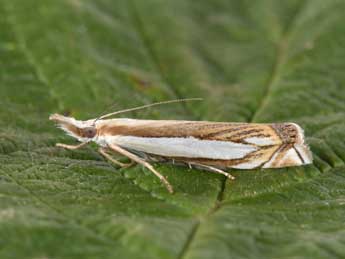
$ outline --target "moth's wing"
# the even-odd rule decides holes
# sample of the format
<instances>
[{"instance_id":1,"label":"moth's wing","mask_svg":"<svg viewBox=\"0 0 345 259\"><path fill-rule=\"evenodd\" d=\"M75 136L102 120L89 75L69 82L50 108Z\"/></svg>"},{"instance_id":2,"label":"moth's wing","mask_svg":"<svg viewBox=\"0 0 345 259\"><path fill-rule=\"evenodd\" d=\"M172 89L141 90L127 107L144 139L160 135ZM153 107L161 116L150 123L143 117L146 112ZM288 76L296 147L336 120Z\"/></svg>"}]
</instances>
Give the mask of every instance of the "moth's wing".
<instances>
[{"instance_id":1,"label":"moth's wing","mask_svg":"<svg viewBox=\"0 0 345 259\"><path fill-rule=\"evenodd\" d=\"M99 134L103 136L118 136L116 135L143 137L171 137L182 138L193 137L202 140L230 141L238 143L245 143L259 145L281 145L281 139L269 124L239 123L207 122L209 121L185 121L163 120L146 120L124 119L114 119L101 122L97 125Z\"/></svg>"},{"instance_id":2,"label":"moth's wing","mask_svg":"<svg viewBox=\"0 0 345 259\"><path fill-rule=\"evenodd\" d=\"M258 147L260 148L256 151L247 156L240 160L234 161L228 161L227 163L227 167L239 169L252 169L260 167L264 167L264 165L270 161L275 154L280 148L280 146L278 145L271 145L273 146Z\"/></svg>"},{"instance_id":3,"label":"moth's wing","mask_svg":"<svg viewBox=\"0 0 345 259\"><path fill-rule=\"evenodd\" d=\"M305 147L302 148L307 149L303 153L294 146L295 145L289 144L285 144L281 145L276 145L256 147L258 149L248 153L242 157L237 159L231 159L227 160L207 158L200 158L189 160L189 161L201 164L223 168L252 169L260 167L265 168L279 168L295 166L306 165L312 163L312 160L308 152L311 152ZM186 159L184 162L188 162Z\"/></svg>"},{"instance_id":4,"label":"moth's wing","mask_svg":"<svg viewBox=\"0 0 345 259\"><path fill-rule=\"evenodd\" d=\"M125 148L132 150L166 157L189 160L207 160L209 164L225 164L229 167L242 168L252 168L267 162L282 143L282 141L279 136L269 124L226 123L212 122L174 121L134 120L130 119L116 119L98 128L108 143L119 145Z\"/></svg>"},{"instance_id":5,"label":"moth's wing","mask_svg":"<svg viewBox=\"0 0 345 259\"><path fill-rule=\"evenodd\" d=\"M235 168L243 168L250 167L261 162L261 166L264 168L280 168L285 167L306 165L312 163L312 155L307 144L305 143L305 139L303 129L298 125L294 123L283 123L279 124L275 124L267 125L276 133L276 137L281 140L276 141L272 146L268 145L261 146L261 149L247 157L248 161L239 163ZM248 141L248 137L246 140Z\"/></svg>"},{"instance_id":6,"label":"moth's wing","mask_svg":"<svg viewBox=\"0 0 345 259\"><path fill-rule=\"evenodd\" d=\"M126 136L119 136L106 137L105 140L108 144L114 144L130 150L171 158L186 158L184 159L203 158L217 160L224 160L241 159L251 153L257 151L257 147L250 144L237 143L228 141L203 140L192 137L148 137Z\"/></svg>"},{"instance_id":7,"label":"moth's wing","mask_svg":"<svg viewBox=\"0 0 345 259\"><path fill-rule=\"evenodd\" d=\"M274 124L230 123L199 121L178 121L119 119L114 119L97 122L97 129L101 138L100 143L116 144L131 150L163 157L181 160L184 162L193 161L197 163L221 167L227 167L243 169L248 169L260 167L267 168L272 168L310 164L312 159L311 153L304 141L303 131L297 124L291 123Z\"/></svg>"},{"instance_id":8,"label":"moth's wing","mask_svg":"<svg viewBox=\"0 0 345 259\"><path fill-rule=\"evenodd\" d=\"M296 145L287 145L283 146L278 150L277 150L269 161L263 165L263 168L280 168L293 166L297 166L311 164L312 162L312 157L311 153L309 149L306 145L294 144Z\"/></svg>"}]
</instances>

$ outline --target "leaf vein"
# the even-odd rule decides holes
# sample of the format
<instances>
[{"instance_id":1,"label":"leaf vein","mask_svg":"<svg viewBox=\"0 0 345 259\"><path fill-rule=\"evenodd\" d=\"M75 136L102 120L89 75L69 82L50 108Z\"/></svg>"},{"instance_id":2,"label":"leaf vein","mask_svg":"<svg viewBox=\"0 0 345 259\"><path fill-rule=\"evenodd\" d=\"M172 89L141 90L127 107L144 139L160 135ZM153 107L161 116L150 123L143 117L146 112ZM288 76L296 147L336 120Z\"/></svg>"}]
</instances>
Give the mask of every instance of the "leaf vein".
<instances>
[{"instance_id":1,"label":"leaf vein","mask_svg":"<svg viewBox=\"0 0 345 259\"><path fill-rule=\"evenodd\" d=\"M128 0L127 3L129 14L132 20L134 27L135 31L143 45L146 50L147 56L149 57L154 69L159 77L161 81L166 86L173 98L178 99L183 99L183 95L179 91L173 84L171 84L165 75L161 65L159 61L159 58L156 53L154 49L151 45L151 41L145 30L145 26L139 14L135 5L132 0ZM180 104L186 113L193 115L193 112L189 109L185 102L181 102Z\"/></svg>"},{"instance_id":2,"label":"leaf vein","mask_svg":"<svg viewBox=\"0 0 345 259\"><path fill-rule=\"evenodd\" d=\"M34 69L34 71L38 80L44 85L48 87L48 94L51 96L52 100L56 102L59 109L62 110L64 109L64 105L62 101L59 99L57 94L51 83L48 79L40 65L36 60L31 50L27 46L25 38L21 36L21 34L18 29L17 22L15 18L14 14L11 13L11 7L9 6L7 1L4 2L5 6L5 10L8 12L7 19L8 24L12 27L14 37L18 44L21 51L28 62Z\"/></svg>"},{"instance_id":3,"label":"leaf vein","mask_svg":"<svg viewBox=\"0 0 345 259\"><path fill-rule=\"evenodd\" d=\"M22 184L14 177L7 173L3 170L0 171L9 178L14 183L21 188L27 191L30 196L34 199L36 200L44 206L61 216L71 224L91 234L99 240L103 242L107 243L110 245L112 244L112 240L106 237L107 236L102 236L98 233L91 229L84 226L77 221L69 218L65 213L51 205L42 199L38 196L29 188ZM23 170L24 171L28 170L35 166L31 166Z\"/></svg>"},{"instance_id":4,"label":"leaf vein","mask_svg":"<svg viewBox=\"0 0 345 259\"><path fill-rule=\"evenodd\" d=\"M266 88L264 90L264 94L250 120L250 122L256 122L260 114L263 110L268 104L272 92L274 87L279 81L281 75L281 71L282 67L286 64L288 56L288 51L292 33L295 25L296 20L302 12L304 10L305 2L303 2L296 11L294 16L291 20L280 39L276 45L276 56L268 81Z\"/></svg>"}]
</instances>

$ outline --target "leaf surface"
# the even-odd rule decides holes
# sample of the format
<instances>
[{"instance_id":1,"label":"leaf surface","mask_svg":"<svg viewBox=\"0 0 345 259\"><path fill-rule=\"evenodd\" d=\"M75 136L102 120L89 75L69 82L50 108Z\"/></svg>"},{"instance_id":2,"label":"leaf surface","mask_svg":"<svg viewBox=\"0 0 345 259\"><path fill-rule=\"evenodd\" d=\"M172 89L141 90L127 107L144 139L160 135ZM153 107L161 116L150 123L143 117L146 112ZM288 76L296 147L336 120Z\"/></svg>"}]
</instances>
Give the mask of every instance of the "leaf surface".
<instances>
[{"instance_id":1,"label":"leaf surface","mask_svg":"<svg viewBox=\"0 0 345 259\"><path fill-rule=\"evenodd\" d=\"M345 229L344 217L345 183L345 73L345 30L344 1L336 0L235 1L219 0L211 1L111 0L13 1L0 0L0 97L0 258L218 258L307 258L344 257ZM162 100L187 97L203 97L205 101L164 106L126 115L136 118L255 122L273 122L290 121L298 123L304 128L314 157L314 165L304 167L269 170L232 171L238 180L229 182L221 175L176 166L155 164L156 168L166 176L176 189L176 195L170 195L153 175L138 165L129 169L118 169L103 159L93 146L72 152L55 148L55 142L75 143L48 121L49 113L65 113L80 119L94 118L115 103L115 110Z\"/></svg>"}]
</instances>

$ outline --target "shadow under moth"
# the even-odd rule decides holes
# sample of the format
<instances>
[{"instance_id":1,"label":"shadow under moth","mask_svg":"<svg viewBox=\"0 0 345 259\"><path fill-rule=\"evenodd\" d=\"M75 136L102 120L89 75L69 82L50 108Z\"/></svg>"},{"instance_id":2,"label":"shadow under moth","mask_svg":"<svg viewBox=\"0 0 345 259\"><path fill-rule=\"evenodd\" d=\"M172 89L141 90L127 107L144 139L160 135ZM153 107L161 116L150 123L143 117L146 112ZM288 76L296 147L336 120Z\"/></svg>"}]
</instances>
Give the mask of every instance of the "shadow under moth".
<instances>
[{"instance_id":1,"label":"shadow under moth","mask_svg":"<svg viewBox=\"0 0 345 259\"><path fill-rule=\"evenodd\" d=\"M266 124L256 123L244 123L197 121L163 120L143 120L123 118L105 119L111 116L130 111L146 108L157 105L184 101L201 100L197 98L190 98L156 103L110 113L95 119L83 121L57 114L50 115L49 119L55 122L69 135L82 142L75 146L57 143L57 146L72 150L82 147L93 141L100 146L99 151L102 156L121 167L126 167L136 163L143 165L159 178L169 192L173 194L173 187L164 176L154 169L150 162L170 162L222 174L231 179L235 178L225 170L229 168L243 169L266 168L277 168L306 165L312 163L312 155L305 141L303 130L300 126L294 123L270 123ZM128 158L133 162L126 164L118 161L111 156L109 152L115 152Z\"/></svg>"}]
</instances>

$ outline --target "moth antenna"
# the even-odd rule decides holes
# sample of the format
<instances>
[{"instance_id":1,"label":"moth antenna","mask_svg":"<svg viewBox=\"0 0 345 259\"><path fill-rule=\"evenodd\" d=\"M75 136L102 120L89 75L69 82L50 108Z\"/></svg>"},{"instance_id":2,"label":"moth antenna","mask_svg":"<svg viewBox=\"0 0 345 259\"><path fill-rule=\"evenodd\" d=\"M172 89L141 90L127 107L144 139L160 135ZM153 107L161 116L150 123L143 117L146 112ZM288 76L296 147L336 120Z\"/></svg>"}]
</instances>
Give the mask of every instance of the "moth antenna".
<instances>
[{"instance_id":1,"label":"moth antenna","mask_svg":"<svg viewBox=\"0 0 345 259\"><path fill-rule=\"evenodd\" d=\"M94 121L94 124L97 120L102 119L118 114L132 111L144 109L154 106L156 106L166 104L182 102L195 101L200 101L204 99L200 98L187 98L185 99L178 99L166 101L158 102L141 106L136 107L122 110L107 114L101 116Z\"/></svg>"},{"instance_id":2,"label":"moth antenna","mask_svg":"<svg viewBox=\"0 0 345 259\"><path fill-rule=\"evenodd\" d=\"M107 108L101 113L103 113L112 108L116 105L116 104L117 103L113 104ZM101 117L102 115L98 117L94 120L93 125L94 127L95 125L95 124L100 118L101 120Z\"/></svg>"}]
</instances>

